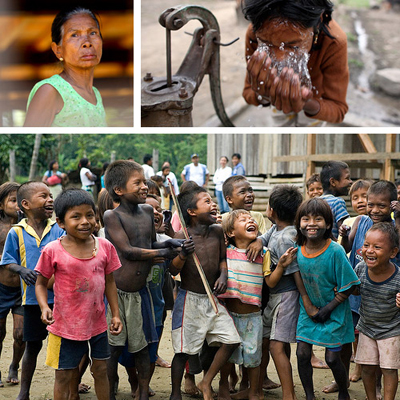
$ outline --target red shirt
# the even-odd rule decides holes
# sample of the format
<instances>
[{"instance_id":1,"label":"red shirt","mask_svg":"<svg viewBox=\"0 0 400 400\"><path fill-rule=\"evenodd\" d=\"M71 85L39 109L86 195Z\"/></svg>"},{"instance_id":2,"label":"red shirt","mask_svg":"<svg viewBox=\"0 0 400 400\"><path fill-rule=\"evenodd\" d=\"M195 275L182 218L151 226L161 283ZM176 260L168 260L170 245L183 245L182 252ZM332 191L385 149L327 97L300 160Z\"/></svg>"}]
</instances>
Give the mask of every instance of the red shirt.
<instances>
[{"instance_id":1,"label":"red shirt","mask_svg":"<svg viewBox=\"0 0 400 400\"><path fill-rule=\"evenodd\" d=\"M114 246L108 240L98 237L98 251L96 255L88 259L80 259L73 256L64 249L59 239L48 244L43 250L35 270L49 280L54 273L54 303L53 316L55 322L47 327L49 332L66 339L84 341L107 330L104 299L105 287L105 276L120 268L121 264Z\"/></svg>"}]
</instances>

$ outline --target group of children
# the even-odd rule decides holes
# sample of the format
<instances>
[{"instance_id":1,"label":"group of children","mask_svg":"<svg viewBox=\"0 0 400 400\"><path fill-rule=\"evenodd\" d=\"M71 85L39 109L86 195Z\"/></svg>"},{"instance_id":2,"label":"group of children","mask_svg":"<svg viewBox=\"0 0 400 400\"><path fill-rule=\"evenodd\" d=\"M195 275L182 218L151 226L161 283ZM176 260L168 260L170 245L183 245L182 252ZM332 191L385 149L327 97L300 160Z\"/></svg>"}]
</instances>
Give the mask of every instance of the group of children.
<instances>
[{"instance_id":1,"label":"group of children","mask_svg":"<svg viewBox=\"0 0 400 400\"><path fill-rule=\"evenodd\" d=\"M4 246L0 271L0 340L4 340L6 316L11 309L14 317L14 353L7 380L18 384L18 365L23 353L19 400L27 399L42 343L49 333L46 364L55 368L54 399L79 399L78 390L89 350L96 394L99 399L114 399L118 388L117 363L125 365L134 396L146 400L152 391L149 385L154 368L165 315L162 289L170 274L180 276L180 286L172 312L172 344L175 354L171 366L172 400L181 400L181 383L185 371L204 371L203 379L196 385L206 400L213 399L212 379L220 372L219 399L262 399L267 365L271 354L281 383L283 399L295 400L290 352L292 343L297 343L298 370L307 400L314 400L313 367L313 345L324 346L326 363L336 380L324 391L338 391L338 399L349 399L348 384L362 377L368 400L375 400L382 372L385 400L395 400L400 364L400 307L399 238L395 223L400 219L400 205L395 184L387 181L370 182L362 180L352 183L348 166L341 162L328 162L319 174L307 181L308 200L304 201L299 189L290 185L278 185L271 191L266 213L273 226L267 231L262 213L253 211L254 193L248 180L241 175L228 178L223 185L223 194L232 211L221 215L206 188L188 184L178 196L182 229L174 234L168 221L164 221L156 186L146 181L142 167L134 161L120 160L109 164L105 176L106 191L101 193L97 210L91 195L80 189L66 189L54 201L46 184L37 182L0 185L1 242ZM348 376L355 332L358 337L355 374ZM351 222L343 198L349 190L353 208L359 216ZM239 392L232 394L236 381L235 363L242 367L242 380ZM103 224L105 238L94 236L98 230L96 212ZM18 207L24 213L25 219L18 218ZM18 282L22 283L22 301ZM51 219L55 211L56 222Z\"/></svg>"}]
</instances>

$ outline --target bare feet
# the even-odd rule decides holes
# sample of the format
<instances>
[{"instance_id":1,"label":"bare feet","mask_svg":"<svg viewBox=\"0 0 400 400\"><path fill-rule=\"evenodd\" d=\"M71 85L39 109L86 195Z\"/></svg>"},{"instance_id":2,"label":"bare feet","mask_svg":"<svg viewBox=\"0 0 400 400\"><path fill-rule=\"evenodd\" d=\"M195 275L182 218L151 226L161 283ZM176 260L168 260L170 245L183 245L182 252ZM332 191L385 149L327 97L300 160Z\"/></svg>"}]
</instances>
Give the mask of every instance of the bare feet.
<instances>
[{"instance_id":1,"label":"bare feet","mask_svg":"<svg viewBox=\"0 0 400 400\"><path fill-rule=\"evenodd\" d=\"M322 360L317 357L316 357L314 353L312 353L311 363L313 368L320 369L329 369L329 366Z\"/></svg>"},{"instance_id":2,"label":"bare feet","mask_svg":"<svg viewBox=\"0 0 400 400\"><path fill-rule=\"evenodd\" d=\"M235 386L236 388L237 381L238 383L239 378L237 374L235 369L232 369L230 374L229 377L229 389L230 393L235 393L236 391Z\"/></svg>"},{"instance_id":3,"label":"bare feet","mask_svg":"<svg viewBox=\"0 0 400 400\"><path fill-rule=\"evenodd\" d=\"M237 400L245 400L249 399L249 390L247 387L247 389L240 391L239 392L232 395L231 394L232 399Z\"/></svg>"},{"instance_id":4,"label":"bare feet","mask_svg":"<svg viewBox=\"0 0 400 400\"><path fill-rule=\"evenodd\" d=\"M171 364L168 362L162 359L161 357L157 356L156 363L155 361L156 366L158 366L164 368L171 368Z\"/></svg>"},{"instance_id":5,"label":"bare feet","mask_svg":"<svg viewBox=\"0 0 400 400\"><path fill-rule=\"evenodd\" d=\"M84 394L88 393L91 387L92 386L87 385L83 383L80 383L78 386L78 393L80 394Z\"/></svg>"},{"instance_id":6,"label":"bare feet","mask_svg":"<svg viewBox=\"0 0 400 400\"><path fill-rule=\"evenodd\" d=\"M221 385L219 386L218 395L218 400L231 400L230 391L227 387L226 389L226 385Z\"/></svg>"},{"instance_id":7,"label":"bare feet","mask_svg":"<svg viewBox=\"0 0 400 400\"><path fill-rule=\"evenodd\" d=\"M185 373L184 378L184 392L189 395L191 396L195 396L199 395L199 390L196 385L195 382L195 376L187 373Z\"/></svg>"},{"instance_id":8,"label":"bare feet","mask_svg":"<svg viewBox=\"0 0 400 400\"><path fill-rule=\"evenodd\" d=\"M281 387L281 385L272 381L271 379L267 378L265 378L263 384L263 389L268 390L276 389L277 388Z\"/></svg>"},{"instance_id":9,"label":"bare feet","mask_svg":"<svg viewBox=\"0 0 400 400\"><path fill-rule=\"evenodd\" d=\"M200 391L202 392L204 400L213 400L213 391L210 385L205 384L203 380L199 382L197 386Z\"/></svg>"},{"instance_id":10,"label":"bare feet","mask_svg":"<svg viewBox=\"0 0 400 400\"><path fill-rule=\"evenodd\" d=\"M322 389L322 392L327 393L331 393L338 392L339 389L337 383L334 381L332 381L332 383L330 385L326 386ZM350 385L350 381L348 381L347 386L348 389Z\"/></svg>"},{"instance_id":11,"label":"bare feet","mask_svg":"<svg viewBox=\"0 0 400 400\"><path fill-rule=\"evenodd\" d=\"M352 382L356 382L360 380L361 378L361 366L359 364L355 364L355 368L353 373L351 375L350 373L349 380Z\"/></svg>"}]
</instances>

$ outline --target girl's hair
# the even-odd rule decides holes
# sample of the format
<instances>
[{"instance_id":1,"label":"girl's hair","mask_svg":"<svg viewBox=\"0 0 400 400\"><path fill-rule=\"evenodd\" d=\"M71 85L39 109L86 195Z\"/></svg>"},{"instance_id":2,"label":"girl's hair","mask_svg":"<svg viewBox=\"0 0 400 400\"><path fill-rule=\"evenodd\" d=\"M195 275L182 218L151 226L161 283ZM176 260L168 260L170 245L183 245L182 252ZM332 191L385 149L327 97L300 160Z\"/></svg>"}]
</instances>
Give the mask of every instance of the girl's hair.
<instances>
[{"instance_id":1,"label":"girl's hair","mask_svg":"<svg viewBox=\"0 0 400 400\"><path fill-rule=\"evenodd\" d=\"M12 192L16 192L20 186L20 184L13 182L6 182L0 186L0 205L3 205L3 203ZM0 219L1 219L5 218L5 214L3 209L1 207L0 212Z\"/></svg>"},{"instance_id":2,"label":"girl's hair","mask_svg":"<svg viewBox=\"0 0 400 400\"><path fill-rule=\"evenodd\" d=\"M109 162L104 162L106 163L103 163L101 174L101 176L104 175L107 168L109 166Z\"/></svg>"},{"instance_id":3,"label":"girl's hair","mask_svg":"<svg viewBox=\"0 0 400 400\"><path fill-rule=\"evenodd\" d=\"M81 158L78 166L79 168L80 169L86 167L87 167L87 166L89 163L89 159L85 157L83 158Z\"/></svg>"},{"instance_id":4,"label":"girl's hair","mask_svg":"<svg viewBox=\"0 0 400 400\"><path fill-rule=\"evenodd\" d=\"M53 167L54 163L55 164L59 162L56 160L51 160L48 165L48 170L51 171L52 171Z\"/></svg>"},{"instance_id":5,"label":"girl's hair","mask_svg":"<svg viewBox=\"0 0 400 400\"><path fill-rule=\"evenodd\" d=\"M364 189L368 190L373 182L369 180L362 179L358 179L358 180L354 182L350 188L349 192L350 200L354 192L360 189Z\"/></svg>"},{"instance_id":6,"label":"girl's hair","mask_svg":"<svg viewBox=\"0 0 400 400\"><path fill-rule=\"evenodd\" d=\"M100 37L102 38L100 29L100 25L98 19L94 13L90 10L85 8L79 7L74 7L76 8L64 10L59 12L54 19L52 24L51 31L52 41L59 45L60 45L62 41L63 31L64 24L75 15L87 14L94 20L99 30Z\"/></svg>"},{"instance_id":7,"label":"girl's hair","mask_svg":"<svg viewBox=\"0 0 400 400\"><path fill-rule=\"evenodd\" d=\"M154 194L160 197L161 197L161 193L160 189L155 181L151 179L147 179L149 180L146 180L146 184L148 187L148 193Z\"/></svg>"},{"instance_id":8,"label":"girl's hair","mask_svg":"<svg viewBox=\"0 0 400 400\"><path fill-rule=\"evenodd\" d=\"M371 231L379 231L382 233L387 235L387 238L390 244L392 249L397 247L398 248L400 247L400 243L399 234L395 227L392 223L388 222L378 222L380 223L373 224L369 230L368 229L367 233Z\"/></svg>"},{"instance_id":9,"label":"girl's hair","mask_svg":"<svg viewBox=\"0 0 400 400\"><path fill-rule=\"evenodd\" d=\"M105 211L114 209L114 204L113 200L107 191L108 190L103 190L99 193L98 198L98 202L97 202L101 226L104 227L104 223L103 216L105 212Z\"/></svg>"},{"instance_id":10,"label":"girl's hair","mask_svg":"<svg viewBox=\"0 0 400 400\"><path fill-rule=\"evenodd\" d=\"M335 240L332 234L333 220L333 215L330 207L328 203L323 199L316 197L307 200L301 204L297 212L295 220L295 224L297 232L296 243L301 246L306 243L306 239L301 232L300 227L300 222L302 217L307 215L318 216L322 216L324 219L327 227L325 232L323 236L324 239L331 239Z\"/></svg>"},{"instance_id":11,"label":"girl's hair","mask_svg":"<svg viewBox=\"0 0 400 400\"><path fill-rule=\"evenodd\" d=\"M277 19L287 20L304 28L314 28L314 32L322 31L331 39L335 38L329 32L329 23L332 19L333 3L329 0L242 0L242 10L246 19L252 23L254 32L260 29L264 22Z\"/></svg>"}]
</instances>

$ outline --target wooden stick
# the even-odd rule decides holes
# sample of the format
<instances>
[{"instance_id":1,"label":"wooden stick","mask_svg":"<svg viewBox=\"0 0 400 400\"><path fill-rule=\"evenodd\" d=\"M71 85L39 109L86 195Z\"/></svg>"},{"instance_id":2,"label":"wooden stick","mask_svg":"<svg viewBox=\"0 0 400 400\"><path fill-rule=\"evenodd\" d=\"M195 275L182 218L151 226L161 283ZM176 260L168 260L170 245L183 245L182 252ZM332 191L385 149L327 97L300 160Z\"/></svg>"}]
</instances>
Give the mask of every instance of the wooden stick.
<instances>
[{"instance_id":1,"label":"wooden stick","mask_svg":"<svg viewBox=\"0 0 400 400\"><path fill-rule=\"evenodd\" d=\"M211 290L210 286L203 269L197 256L195 252L193 252L192 255L196 266L201 278L204 287L215 313L219 316L218 309L216 302ZM173 200L177 210L179 219L184 235L187 240L190 239L185 221L179 204L177 200L173 186L171 181L168 177L168 183Z\"/></svg>"}]
</instances>

